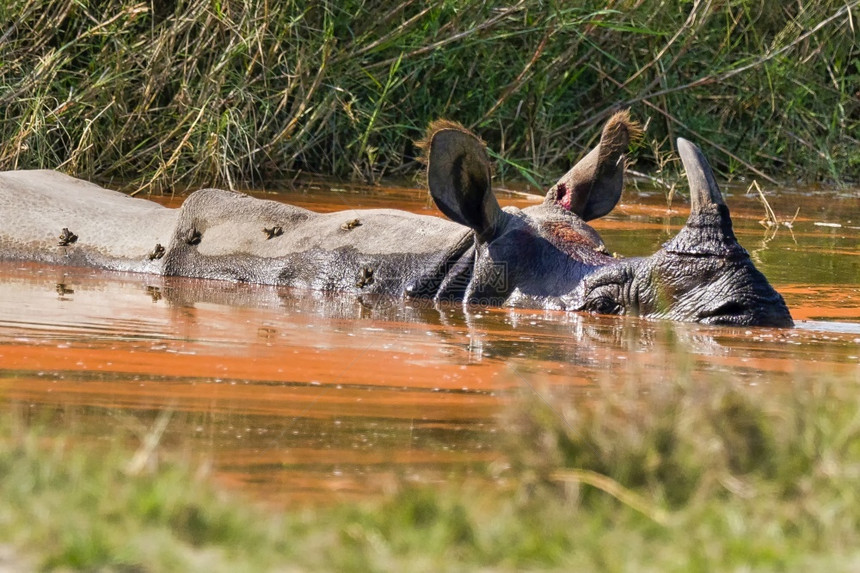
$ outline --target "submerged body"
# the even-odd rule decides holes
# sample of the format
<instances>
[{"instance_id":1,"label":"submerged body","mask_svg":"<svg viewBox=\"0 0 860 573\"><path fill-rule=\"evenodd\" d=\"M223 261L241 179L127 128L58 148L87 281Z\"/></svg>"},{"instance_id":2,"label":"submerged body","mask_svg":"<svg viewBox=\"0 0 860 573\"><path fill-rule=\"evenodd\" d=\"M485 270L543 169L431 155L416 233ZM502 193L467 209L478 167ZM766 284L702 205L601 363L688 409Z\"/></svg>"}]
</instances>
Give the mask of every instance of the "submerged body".
<instances>
[{"instance_id":1,"label":"submerged body","mask_svg":"<svg viewBox=\"0 0 860 573\"><path fill-rule=\"evenodd\" d=\"M442 218L389 209L373 209L321 214L303 208L218 189L202 189L191 194L179 209L167 208L150 201L130 197L52 170L0 172L0 209L7 214L16 213L0 228L0 258L199 278L242 281L313 289L463 301L472 276L476 247L472 230ZM535 263L559 267L553 278L538 270L542 298L567 292L570 282L578 282L592 266L605 264L613 259L598 252L602 244L595 233L581 233L572 247L581 251L575 259L567 254L539 258ZM528 230L533 226L526 212L513 208L505 210ZM497 264L496 287L503 287L513 266ZM62 228L76 235L74 240L60 245ZM506 302L496 294L483 303L501 305ZM565 225L565 213L559 213L557 225ZM544 226L551 233L552 223Z\"/></svg>"},{"instance_id":2,"label":"submerged body","mask_svg":"<svg viewBox=\"0 0 860 573\"><path fill-rule=\"evenodd\" d=\"M725 324L789 326L792 319L783 301L753 265L731 231L731 221L708 166L696 147L682 140L678 145L690 178L694 209L684 230L653 257L617 260L607 254L601 238L585 221L607 214L619 200L623 183L624 151L634 126L623 113L609 121L599 145L548 191L545 203L524 209L500 208L491 190L489 161L481 141L455 124L436 123L423 143L428 165L428 184L435 203L451 220L387 209L321 214L301 208L223 190L205 189L192 193L178 210L104 189L53 171L20 171L0 173L0 258L180 276L252 282L324 290L488 304L627 314Z\"/></svg>"}]
</instances>

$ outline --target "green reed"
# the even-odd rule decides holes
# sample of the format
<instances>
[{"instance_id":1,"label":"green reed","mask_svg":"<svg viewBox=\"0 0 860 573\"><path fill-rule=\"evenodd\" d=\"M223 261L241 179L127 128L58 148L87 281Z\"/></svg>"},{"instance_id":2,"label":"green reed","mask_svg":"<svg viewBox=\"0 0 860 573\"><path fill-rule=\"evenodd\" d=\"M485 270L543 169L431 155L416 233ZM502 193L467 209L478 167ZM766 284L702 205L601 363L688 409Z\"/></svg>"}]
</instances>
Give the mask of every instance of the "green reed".
<instances>
[{"instance_id":1,"label":"green reed","mask_svg":"<svg viewBox=\"0 0 860 573\"><path fill-rule=\"evenodd\" d=\"M524 175L545 186L595 141L602 121L619 106L630 106L649 131L636 154L638 171L654 171L666 164L678 135L700 142L723 175L837 181L857 181L860 165L858 1L822 0L773 4L753 0L662 2L655 0L566 2L455 0L433 3L365 1L313 2L250 0L104 0L7 0L0 9L0 169L55 167L86 178L115 179L149 189L202 184L236 186L270 183L307 172L368 179L407 175L417 170L412 143L432 118L448 117L476 129L498 155L501 175Z\"/></svg>"}]
</instances>

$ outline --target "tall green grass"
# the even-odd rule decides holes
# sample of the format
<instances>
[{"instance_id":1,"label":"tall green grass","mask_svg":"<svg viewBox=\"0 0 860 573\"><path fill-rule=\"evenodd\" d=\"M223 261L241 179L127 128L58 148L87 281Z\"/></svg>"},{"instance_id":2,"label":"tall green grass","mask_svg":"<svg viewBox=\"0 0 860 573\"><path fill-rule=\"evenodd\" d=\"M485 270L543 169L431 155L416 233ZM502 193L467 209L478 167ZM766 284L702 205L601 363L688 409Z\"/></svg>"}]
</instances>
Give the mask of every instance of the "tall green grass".
<instances>
[{"instance_id":1,"label":"tall green grass","mask_svg":"<svg viewBox=\"0 0 860 573\"><path fill-rule=\"evenodd\" d=\"M416 170L411 142L433 118L448 117L477 129L501 158L501 174L525 174L544 184L566 168L598 136L600 123L618 106L629 106L648 127L646 143L637 152L640 171L661 167L679 134L699 142L723 174L768 176L780 180L856 180L860 171L860 50L857 0L816 0L773 3L756 0L669 2L653 0L563 2L531 0L503 3L484 0L311 2L256 0L8 0L0 4L0 169L56 167L83 177L129 181L148 188L198 184L241 185L268 183L305 171L374 180Z\"/></svg>"}]
</instances>

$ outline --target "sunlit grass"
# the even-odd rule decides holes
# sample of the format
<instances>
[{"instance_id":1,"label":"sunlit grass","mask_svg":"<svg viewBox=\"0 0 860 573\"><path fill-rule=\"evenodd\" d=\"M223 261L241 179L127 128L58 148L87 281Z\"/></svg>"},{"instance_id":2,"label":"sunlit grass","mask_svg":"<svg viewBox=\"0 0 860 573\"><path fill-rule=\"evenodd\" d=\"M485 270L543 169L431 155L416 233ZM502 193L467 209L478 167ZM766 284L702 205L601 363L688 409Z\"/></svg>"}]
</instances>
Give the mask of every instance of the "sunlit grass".
<instances>
[{"instance_id":1,"label":"sunlit grass","mask_svg":"<svg viewBox=\"0 0 860 573\"><path fill-rule=\"evenodd\" d=\"M0 9L0 168L57 167L86 178L121 179L152 190L178 184L236 185L269 182L305 171L374 180L386 175L404 176L416 170L410 141L419 137L430 120L444 116L476 129L500 156L500 174L538 175L544 185L565 169L599 134L600 125L618 105L632 105L634 115L649 125L647 143L637 151L638 169L646 171L663 164L677 135L699 142L723 174L807 180L857 180L860 161L858 150L858 1L819 0L775 5L750 1L674 3L649 0L634 3L586 2L573 5L526 0L502 5L482 0L424 3L169 0L153 2L9 0Z\"/></svg>"},{"instance_id":2,"label":"sunlit grass","mask_svg":"<svg viewBox=\"0 0 860 573\"><path fill-rule=\"evenodd\" d=\"M678 379L619 387L606 384L577 399L553 400L551 394L525 394L506 414L500 457L481 478L434 488L404 484L388 498L303 509L272 510L217 489L204 474L179 464L129 469L133 453L120 440L99 451L80 449L71 438L59 438L22 420L5 422L0 433L0 535L21 559L45 568L220 571L288 569L358 571L522 570L529 569L628 571L802 570L851 571L860 563L860 499L856 485L860 472L860 392L852 379L800 381L787 387L750 387L699 373L695 382L680 372Z\"/></svg>"}]
</instances>

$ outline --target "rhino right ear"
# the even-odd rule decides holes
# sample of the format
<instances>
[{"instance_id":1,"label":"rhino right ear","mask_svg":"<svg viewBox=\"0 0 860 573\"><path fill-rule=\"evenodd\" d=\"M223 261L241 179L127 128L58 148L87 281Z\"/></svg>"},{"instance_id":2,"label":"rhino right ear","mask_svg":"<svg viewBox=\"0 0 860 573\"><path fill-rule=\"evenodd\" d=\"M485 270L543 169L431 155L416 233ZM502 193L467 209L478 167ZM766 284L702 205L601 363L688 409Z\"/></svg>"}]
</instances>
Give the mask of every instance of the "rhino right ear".
<instances>
[{"instance_id":1,"label":"rhino right ear","mask_svg":"<svg viewBox=\"0 0 860 573\"><path fill-rule=\"evenodd\" d=\"M423 157L427 164L427 181L431 196L439 209L450 219L473 229L481 241L487 241L493 238L499 229L503 213L492 191L491 182L491 165L483 142L459 124L443 120L432 122L425 138L416 144L423 152Z\"/></svg>"},{"instance_id":2,"label":"rhino right ear","mask_svg":"<svg viewBox=\"0 0 860 573\"><path fill-rule=\"evenodd\" d=\"M625 152L631 140L641 137L642 130L638 123L631 119L629 109L613 114L602 130L600 142L549 190L545 202L549 204L555 204L578 215L586 221L601 217L609 213L619 201L622 193L625 167Z\"/></svg>"}]
</instances>

